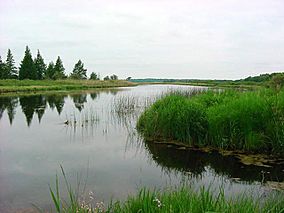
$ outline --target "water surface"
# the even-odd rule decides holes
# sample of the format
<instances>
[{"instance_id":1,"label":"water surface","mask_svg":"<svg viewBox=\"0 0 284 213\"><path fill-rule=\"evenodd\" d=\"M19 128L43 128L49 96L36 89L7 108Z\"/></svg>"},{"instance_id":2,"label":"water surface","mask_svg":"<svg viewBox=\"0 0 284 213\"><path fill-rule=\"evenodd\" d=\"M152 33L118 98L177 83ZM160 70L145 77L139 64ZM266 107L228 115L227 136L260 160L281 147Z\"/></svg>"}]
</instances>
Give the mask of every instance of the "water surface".
<instances>
[{"instance_id":1,"label":"water surface","mask_svg":"<svg viewBox=\"0 0 284 213\"><path fill-rule=\"evenodd\" d=\"M62 93L31 94L23 96L0 96L0 212L14 211L31 207L32 203L44 208L49 208L51 201L47 184L53 183L56 173L60 174L60 165L62 165L72 185L76 186L77 180L80 179L87 192L92 191L95 195L95 201L103 201L107 203L110 199L125 199L128 194L134 194L140 187L159 188L177 185L183 182L189 183L196 187L203 185L216 187L223 186L228 194L246 191L257 194L266 193L271 191L262 186L268 181L284 181L284 166L265 167L245 166L233 157L227 157L221 156L217 153L206 153L184 150L173 147L145 142L139 138L135 129L136 120L140 113L154 100L162 94L170 90L181 90L204 89L199 87L164 85L147 85L128 88Z\"/></svg>"}]
</instances>

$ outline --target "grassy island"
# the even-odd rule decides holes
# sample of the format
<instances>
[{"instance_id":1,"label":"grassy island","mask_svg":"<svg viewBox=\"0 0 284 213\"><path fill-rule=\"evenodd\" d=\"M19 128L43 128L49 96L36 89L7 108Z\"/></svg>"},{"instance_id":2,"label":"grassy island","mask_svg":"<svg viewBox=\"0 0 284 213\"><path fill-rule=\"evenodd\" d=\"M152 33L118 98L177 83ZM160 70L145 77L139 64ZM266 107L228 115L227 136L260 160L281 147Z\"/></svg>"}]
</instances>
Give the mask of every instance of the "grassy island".
<instances>
[{"instance_id":1,"label":"grassy island","mask_svg":"<svg viewBox=\"0 0 284 213\"><path fill-rule=\"evenodd\" d=\"M284 156L284 91L275 91L271 89L262 89L260 90L243 92L234 90L224 91L208 91L195 94L176 92L167 95L156 102L140 116L137 126L138 129L146 139L155 140L172 140L180 142L184 144L196 147L204 147L206 146L230 150L238 150L257 153L266 153Z\"/></svg>"}]
</instances>

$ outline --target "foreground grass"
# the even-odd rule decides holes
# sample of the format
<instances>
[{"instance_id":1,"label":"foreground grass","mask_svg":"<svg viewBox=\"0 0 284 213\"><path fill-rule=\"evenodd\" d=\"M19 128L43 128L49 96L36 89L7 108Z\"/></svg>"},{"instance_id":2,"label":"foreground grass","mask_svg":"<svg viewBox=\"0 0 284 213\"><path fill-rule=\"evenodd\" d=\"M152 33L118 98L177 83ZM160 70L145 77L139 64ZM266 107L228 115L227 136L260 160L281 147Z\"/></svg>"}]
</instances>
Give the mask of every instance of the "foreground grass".
<instances>
[{"instance_id":1,"label":"foreground grass","mask_svg":"<svg viewBox=\"0 0 284 213\"><path fill-rule=\"evenodd\" d=\"M0 93L23 92L45 91L58 90L76 90L96 88L108 88L112 87L133 86L137 84L122 80L98 81L90 80L73 80L67 79L69 80L0 80Z\"/></svg>"},{"instance_id":2,"label":"foreground grass","mask_svg":"<svg viewBox=\"0 0 284 213\"><path fill-rule=\"evenodd\" d=\"M122 213L152 213L159 212L164 213L177 212L206 213L204 212L243 213L269 213L277 213L284 212L284 199L283 194L279 193L270 197L260 198L262 197L257 198L250 195L243 194L243 195L232 198L225 198L224 190L220 189L218 193L214 193L208 189L202 187L197 191L185 186L173 190L157 191L151 191L147 189L141 189L137 195L128 197L127 201L119 201L113 202L106 206L101 202L94 204L86 202L80 202L76 197L72 191L69 191L69 197L70 199L68 203L63 203L58 190L58 185L55 192L51 190L51 194L53 199L56 212L83 213L111 212Z\"/></svg>"},{"instance_id":3,"label":"foreground grass","mask_svg":"<svg viewBox=\"0 0 284 213\"><path fill-rule=\"evenodd\" d=\"M153 140L176 140L191 146L208 146L233 150L239 150L262 153L265 152L271 154L284 155L284 91L276 92L272 90L260 90L247 92L229 91L220 93L209 91L191 97L190 94L174 93L167 96L159 100L143 113L139 119L137 126L141 133L147 138Z\"/></svg>"},{"instance_id":4,"label":"foreground grass","mask_svg":"<svg viewBox=\"0 0 284 213\"><path fill-rule=\"evenodd\" d=\"M202 186L199 189L195 190L188 185L182 185L178 187L170 189L166 189L161 191L143 188L135 195L130 196L124 201L113 201L107 205L102 202L96 202L94 199L93 194L89 194L89 198L81 200L79 194L80 188L80 184L77 185L76 190L74 190L69 182L62 166L61 165L61 170L64 182L67 189L68 200L64 200L61 196L59 188L60 188L59 178L56 174L55 187L49 187L51 198L54 204L52 212L65 213L95 213L102 212L109 213L113 212L120 213L153 213L158 212L162 213L179 212L203 213L207 212L240 213L277 213L284 212L284 195L282 191L275 191L269 195L265 194L256 196L250 193L244 193L236 195L230 197L226 196L223 188L214 191L209 188L206 188ZM40 212L45 212L36 206L34 207Z\"/></svg>"}]
</instances>

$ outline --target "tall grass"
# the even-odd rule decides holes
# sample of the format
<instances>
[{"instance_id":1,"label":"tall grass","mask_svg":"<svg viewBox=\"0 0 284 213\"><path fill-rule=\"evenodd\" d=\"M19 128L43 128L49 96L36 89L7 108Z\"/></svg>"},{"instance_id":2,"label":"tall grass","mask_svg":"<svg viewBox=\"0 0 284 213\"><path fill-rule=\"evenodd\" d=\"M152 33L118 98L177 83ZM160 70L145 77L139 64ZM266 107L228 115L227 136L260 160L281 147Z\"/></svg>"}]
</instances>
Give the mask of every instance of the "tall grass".
<instances>
[{"instance_id":1,"label":"tall grass","mask_svg":"<svg viewBox=\"0 0 284 213\"><path fill-rule=\"evenodd\" d=\"M156 139L177 140L191 145L204 146L210 146L227 149L235 149L253 152L264 152L284 155L284 91L277 93L271 90L260 90L248 92L228 91L223 92L205 91L203 93L190 97L179 94L171 94L159 100L155 103L140 116L137 125L138 130L147 138Z\"/></svg>"},{"instance_id":2,"label":"tall grass","mask_svg":"<svg viewBox=\"0 0 284 213\"><path fill-rule=\"evenodd\" d=\"M236 196L230 198L226 197L223 189L221 187L218 192L202 187L197 190L193 190L190 186L181 186L175 189L165 190L161 191L153 190L151 191L145 188L142 188L137 195L129 196L127 200L122 202L118 201L112 202L106 206L101 202L98 203L94 206L78 199L76 192L72 189L70 184L69 184L63 169L62 170L63 176L68 190L69 202L64 202L60 195L58 178L56 175L56 184L55 189L50 188L50 193L54 206L55 211L59 213L94 213L101 212L132 213L136 212L147 213L153 213L158 212L162 213L177 212L185 212L198 213L207 212L250 213L254 213L269 212L274 213L284 212L284 200L283 193L280 192L268 197L254 197L249 194L236 195Z\"/></svg>"},{"instance_id":3,"label":"tall grass","mask_svg":"<svg viewBox=\"0 0 284 213\"><path fill-rule=\"evenodd\" d=\"M148 110L140 117L138 124L138 129L144 129L145 136L159 138L163 137L176 139L185 142L192 142L201 141L205 138L205 134L208 128L205 111L202 105L194 102L191 102L181 96L173 95L164 98L158 101Z\"/></svg>"},{"instance_id":4,"label":"tall grass","mask_svg":"<svg viewBox=\"0 0 284 213\"><path fill-rule=\"evenodd\" d=\"M123 212L138 212L149 213L159 212L163 213L176 212L185 212L198 213L213 212L244 213L273 212L284 212L284 204L283 195L279 196L278 198L274 197L261 202L261 201L248 195L244 195L229 199L225 197L224 190L221 188L217 195L208 189L202 187L196 191L186 186L171 190L159 192L157 191L150 191L146 189L141 189L137 196L130 197L124 202L118 202L112 205L108 208L108 212L114 212L118 213Z\"/></svg>"}]
</instances>

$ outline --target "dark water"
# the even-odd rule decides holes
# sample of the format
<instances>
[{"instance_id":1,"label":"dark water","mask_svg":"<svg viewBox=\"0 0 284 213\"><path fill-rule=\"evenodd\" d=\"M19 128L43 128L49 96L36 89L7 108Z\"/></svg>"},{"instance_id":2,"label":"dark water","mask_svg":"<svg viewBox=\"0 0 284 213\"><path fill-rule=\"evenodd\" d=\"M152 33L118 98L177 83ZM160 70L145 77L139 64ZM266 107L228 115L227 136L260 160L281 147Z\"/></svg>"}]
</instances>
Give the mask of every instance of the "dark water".
<instances>
[{"instance_id":1,"label":"dark water","mask_svg":"<svg viewBox=\"0 0 284 213\"><path fill-rule=\"evenodd\" d=\"M149 85L130 88L122 88L113 90L76 92L47 94L38 94L23 96L0 96L0 212L14 211L31 207L31 203L45 208L49 207L51 202L48 185L54 182L56 173L60 174L60 165L63 166L71 184L75 186L79 178L85 189L86 194L90 191L94 192L95 202L102 201L107 202L111 199L124 199L129 194L135 193L140 187L159 188L176 185L186 182L196 187L203 185L216 187L223 186L228 194L246 191L257 194L266 193L270 191L264 184L268 181L284 182L284 165L270 167L246 166L233 157L225 157L213 152L209 154L197 151L180 150L175 147L144 142L139 138L135 130L136 119L143 110L161 94L173 89L184 90L201 89L195 87L156 85ZM64 185L62 181L62 190L64 193Z\"/></svg>"}]
</instances>

